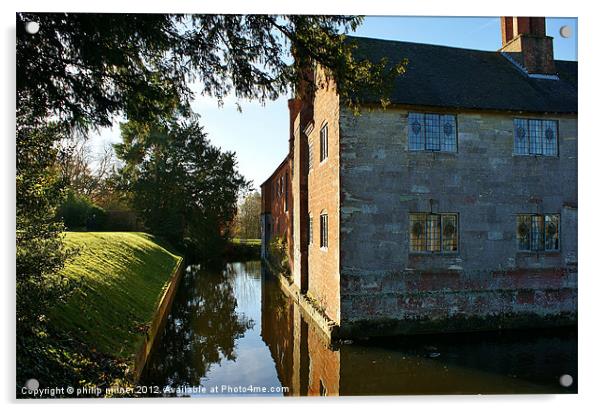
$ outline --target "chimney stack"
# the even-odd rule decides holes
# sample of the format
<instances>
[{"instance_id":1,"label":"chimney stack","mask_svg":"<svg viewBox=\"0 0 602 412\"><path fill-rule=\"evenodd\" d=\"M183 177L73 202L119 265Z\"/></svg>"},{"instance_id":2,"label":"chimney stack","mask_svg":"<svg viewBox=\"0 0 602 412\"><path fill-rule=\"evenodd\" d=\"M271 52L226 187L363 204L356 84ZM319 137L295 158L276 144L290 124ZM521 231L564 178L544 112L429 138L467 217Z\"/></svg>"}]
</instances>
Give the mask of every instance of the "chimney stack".
<instances>
[{"instance_id":1,"label":"chimney stack","mask_svg":"<svg viewBox=\"0 0 602 412\"><path fill-rule=\"evenodd\" d=\"M295 120L300 112L302 105L301 99L297 98L292 98L288 100L289 116L289 152L292 156L294 149L294 144Z\"/></svg>"},{"instance_id":2,"label":"chimney stack","mask_svg":"<svg viewBox=\"0 0 602 412\"><path fill-rule=\"evenodd\" d=\"M552 37L546 36L545 17L501 17L502 45L501 51L526 70L528 74L556 75L554 62Z\"/></svg>"}]
</instances>

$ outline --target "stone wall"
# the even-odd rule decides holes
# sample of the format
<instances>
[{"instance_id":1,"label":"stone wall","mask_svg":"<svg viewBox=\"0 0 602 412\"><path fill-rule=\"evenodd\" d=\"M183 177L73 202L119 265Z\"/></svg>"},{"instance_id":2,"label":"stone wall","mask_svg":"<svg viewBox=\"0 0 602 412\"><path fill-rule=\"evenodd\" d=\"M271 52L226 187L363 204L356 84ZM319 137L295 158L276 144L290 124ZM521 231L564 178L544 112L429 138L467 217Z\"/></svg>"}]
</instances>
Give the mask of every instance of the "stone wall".
<instances>
[{"instance_id":1,"label":"stone wall","mask_svg":"<svg viewBox=\"0 0 602 412\"><path fill-rule=\"evenodd\" d=\"M444 112L457 115L458 153L408 152L407 135L408 110L395 107L385 112L378 110L356 116L342 108L340 118L340 175L341 197L340 220L341 328L377 319L384 321L410 319L458 319L460 328L473 328L462 320L485 320L485 329L500 315L517 318L562 316L570 321L576 316L577 278L577 121L575 116L563 116L473 112ZM436 254L410 254L408 216L410 212L428 212L458 213L458 253ZM559 157L513 156L513 117L558 119ZM518 213L556 213L561 215L559 252L517 252L516 217ZM412 110L426 113L433 110Z\"/></svg>"}]
</instances>

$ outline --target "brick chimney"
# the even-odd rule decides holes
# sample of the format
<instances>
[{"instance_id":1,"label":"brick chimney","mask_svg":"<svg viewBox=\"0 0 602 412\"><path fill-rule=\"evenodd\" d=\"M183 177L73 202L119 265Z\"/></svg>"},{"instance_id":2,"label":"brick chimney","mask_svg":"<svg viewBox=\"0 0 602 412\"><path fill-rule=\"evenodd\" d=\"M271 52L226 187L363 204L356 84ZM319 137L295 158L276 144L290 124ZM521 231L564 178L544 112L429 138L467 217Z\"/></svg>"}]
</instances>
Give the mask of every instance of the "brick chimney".
<instances>
[{"instance_id":1,"label":"brick chimney","mask_svg":"<svg viewBox=\"0 0 602 412\"><path fill-rule=\"evenodd\" d=\"M302 101L298 98L292 98L288 100L289 116L289 152L292 156L294 149L294 144L295 122L296 118L300 112L302 105Z\"/></svg>"},{"instance_id":2,"label":"brick chimney","mask_svg":"<svg viewBox=\"0 0 602 412\"><path fill-rule=\"evenodd\" d=\"M501 17L502 45L500 51L526 70L530 74L556 75L553 53L553 37L546 36L545 17Z\"/></svg>"}]
</instances>

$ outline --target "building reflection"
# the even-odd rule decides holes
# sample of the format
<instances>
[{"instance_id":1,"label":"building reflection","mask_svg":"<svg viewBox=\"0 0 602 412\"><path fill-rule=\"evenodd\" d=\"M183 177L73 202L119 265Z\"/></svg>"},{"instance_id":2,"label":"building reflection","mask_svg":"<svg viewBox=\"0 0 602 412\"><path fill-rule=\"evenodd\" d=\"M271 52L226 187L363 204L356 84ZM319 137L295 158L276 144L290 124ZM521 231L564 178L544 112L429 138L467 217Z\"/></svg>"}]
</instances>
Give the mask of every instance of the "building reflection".
<instances>
[{"instance_id":1,"label":"building reflection","mask_svg":"<svg viewBox=\"0 0 602 412\"><path fill-rule=\"evenodd\" d=\"M288 396L388 395L419 394L476 394L577 393L577 343L575 330L563 330L483 334L463 334L443 336L429 336L362 341L336 347L328 344L317 328L305 321L299 306L282 292L276 279L262 268L262 337L269 349L276 366L278 377L282 385L289 387ZM560 387L559 378L564 374L571 374L576 382L569 388Z\"/></svg>"},{"instance_id":2,"label":"building reflection","mask_svg":"<svg viewBox=\"0 0 602 412\"><path fill-rule=\"evenodd\" d=\"M307 334L308 326L301 316L299 307L282 293L274 279L262 269L262 337L269 349L276 365L277 373L282 386L288 387L290 391L287 395L306 395L308 391L308 385L309 369L307 348L308 344Z\"/></svg>"}]
</instances>

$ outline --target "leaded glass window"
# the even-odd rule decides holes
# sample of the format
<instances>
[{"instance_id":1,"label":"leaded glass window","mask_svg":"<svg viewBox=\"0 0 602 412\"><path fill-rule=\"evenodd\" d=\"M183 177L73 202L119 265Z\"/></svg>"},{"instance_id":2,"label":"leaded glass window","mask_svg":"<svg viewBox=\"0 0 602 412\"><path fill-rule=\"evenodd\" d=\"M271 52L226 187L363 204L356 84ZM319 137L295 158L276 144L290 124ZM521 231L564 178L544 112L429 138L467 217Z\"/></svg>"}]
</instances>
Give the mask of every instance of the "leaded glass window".
<instances>
[{"instance_id":1,"label":"leaded glass window","mask_svg":"<svg viewBox=\"0 0 602 412\"><path fill-rule=\"evenodd\" d=\"M441 151L450 152L457 152L457 140L456 121L456 117L452 115L445 115L440 117L440 121Z\"/></svg>"},{"instance_id":2,"label":"leaded glass window","mask_svg":"<svg viewBox=\"0 0 602 412\"><path fill-rule=\"evenodd\" d=\"M528 122L526 119L514 119L514 153L517 154L525 155L529 154Z\"/></svg>"},{"instance_id":3,"label":"leaded glass window","mask_svg":"<svg viewBox=\"0 0 602 412\"><path fill-rule=\"evenodd\" d=\"M543 140L543 147L542 151L544 155L549 156L557 156L558 152L558 122L551 120L542 120Z\"/></svg>"},{"instance_id":4,"label":"leaded glass window","mask_svg":"<svg viewBox=\"0 0 602 412\"><path fill-rule=\"evenodd\" d=\"M558 251L559 247L560 215L556 214L521 214L517 216L517 238L518 250L523 251Z\"/></svg>"},{"instance_id":5,"label":"leaded glass window","mask_svg":"<svg viewBox=\"0 0 602 412\"><path fill-rule=\"evenodd\" d=\"M408 118L408 146L410 151L432 151L457 152L457 138L456 115L446 115L431 113L409 113Z\"/></svg>"},{"instance_id":6,"label":"leaded glass window","mask_svg":"<svg viewBox=\"0 0 602 412\"><path fill-rule=\"evenodd\" d=\"M445 252L452 252L457 251L457 215L453 214L442 215L441 227L442 239L442 250Z\"/></svg>"},{"instance_id":7,"label":"leaded glass window","mask_svg":"<svg viewBox=\"0 0 602 412\"><path fill-rule=\"evenodd\" d=\"M517 230L518 250L530 250L531 242L530 238L531 232L531 215L517 215Z\"/></svg>"},{"instance_id":8,"label":"leaded glass window","mask_svg":"<svg viewBox=\"0 0 602 412\"><path fill-rule=\"evenodd\" d=\"M554 251L559 250L559 238L560 216L558 215L545 215L545 233L544 231L545 239L545 251Z\"/></svg>"},{"instance_id":9,"label":"leaded glass window","mask_svg":"<svg viewBox=\"0 0 602 412\"><path fill-rule=\"evenodd\" d=\"M518 118L514 120L514 154L523 155L557 156L558 152L558 122L553 120L529 119Z\"/></svg>"},{"instance_id":10,"label":"leaded glass window","mask_svg":"<svg viewBox=\"0 0 602 412\"><path fill-rule=\"evenodd\" d=\"M529 130L529 136L530 150L530 154L541 155L543 154L543 134L542 125L541 121L533 120L528 120Z\"/></svg>"},{"instance_id":11,"label":"leaded glass window","mask_svg":"<svg viewBox=\"0 0 602 412\"><path fill-rule=\"evenodd\" d=\"M433 151L441 151L440 142L440 134L439 115L435 114L425 114L424 117L425 132L426 144L425 149Z\"/></svg>"},{"instance_id":12,"label":"leaded glass window","mask_svg":"<svg viewBox=\"0 0 602 412\"><path fill-rule=\"evenodd\" d=\"M441 219L439 215L433 214L427 214L427 251L432 252L439 252L441 247L440 236L441 235L440 226Z\"/></svg>"},{"instance_id":13,"label":"leaded glass window","mask_svg":"<svg viewBox=\"0 0 602 412\"><path fill-rule=\"evenodd\" d=\"M408 134L409 150L415 151L424 150L425 144L424 132L423 121L423 114L415 113L409 113L408 120Z\"/></svg>"},{"instance_id":14,"label":"leaded glass window","mask_svg":"<svg viewBox=\"0 0 602 412\"><path fill-rule=\"evenodd\" d=\"M543 225L544 221L544 217L540 215L533 215L531 221L531 250L535 251L544 249L544 229Z\"/></svg>"},{"instance_id":15,"label":"leaded glass window","mask_svg":"<svg viewBox=\"0 0 602 412\"><path fill-rule=\"evenodd\" d=\"M410 226L410 251L415 252L422 252L426 251L426 213L410 213L409 220Z\"/></svg>"},{"instance_id":16,"label":"leaded glass window","mask_svg":"<svg viewBox=\"0 0 602 412\"><path fill-rule=\"evenodd\" d=\"M458 219L456 214L410 213L409 217L410 239L410 252L429 252L433 253L442 252L453 252L457 251L458 245L458 230L457 225Z\"/></svg>"}]
</instances>

